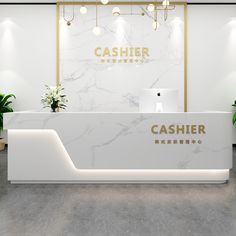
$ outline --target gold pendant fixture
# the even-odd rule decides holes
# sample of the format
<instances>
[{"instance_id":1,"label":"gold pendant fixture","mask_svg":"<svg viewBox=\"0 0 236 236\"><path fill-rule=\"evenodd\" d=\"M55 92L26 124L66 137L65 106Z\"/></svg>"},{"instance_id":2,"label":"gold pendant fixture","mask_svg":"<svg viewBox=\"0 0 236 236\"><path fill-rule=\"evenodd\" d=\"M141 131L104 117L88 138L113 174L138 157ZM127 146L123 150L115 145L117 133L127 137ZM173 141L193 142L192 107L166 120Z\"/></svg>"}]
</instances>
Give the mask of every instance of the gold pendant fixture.
<instances>
[{"instance_id":1,"label":"gold pendant fixture","mask_svg":"<svg viewBox=\"0 0 236 236\"><path fill-rule=\"evenodd\" d=\"M75 17L74 6L73 4L73 8L72 15L70 18L67 18L66 14L65 5L63 5L63 18L66 22L68 26L71 26L71 24Z\"/></svg>"},{"instance_id":2,"label":"gold pendant fixture","mask_svg":"<svg viewBox=\"0 0 236 236\"><path fill-rule=\"evenodd\" d=\"M118 7L114 7L112 10L112 15L115 16L125 15L129 16L128 15L132 16L136 15L137 16L143 16L146 14L142 11L143 12L133 12L133 1L131 1L130 8L130 12L128 13L121 13L120 8Z\"/></svg>"},{"instance_id":3,"label":"gold pendant fixture","mask_svg":"<svg viewBox=\"0 0 236 236\"><path fill-rule=\"evenodd\" d=\"M134 12L133 9L133 0L130 3L130 12L126 13L121 12L120 8L116 5L112 10L112 15L115 16L125 15L130 16L145 16L145 14L149 16L149 18L152 13L151 17L153 21L152 22L152 27L156 32L160 26L160 24L158 20L158 11L163 11L164 13L164 18L165 22L167 20L169 11L175 9L175 5L170 3L170 0L164 0L161 2L156 1L158 0L154 0L153 3L149 3L146 7L147 11L144 10L140 12ZM71 5L73 6L73 11L71 16L66 16L67 14L65 8L65 4L63 4L63 18L66 22L69 27L73 21L75 17L75 12L74 7L76 3L73 2ZM95 5L96 11L96 24L94 28L93 27L93 32L96 36L101 34L101 29L98 25L98 4L97 0L96 1ZM87 12L86 1L82 2L79 11L82 15L86 14ZM100 5L105 5L109 4L109 0L99 0L100 1ZM137 2L134 4L137 5Z\"/></svg>"},{"instance_id":4,"label":"gold pendant fixture","mask_svg":"<svg viewBox=\"0 0 236 236\"><path fill-rule=\"evenodd\" d=\"M87 10L86 6L82 5L80 8L80 12L82 15L87 14Z\"/></svg>"},{"instance_id":5,"label":"gold pendant fixture","mask_svg":"<svg viewBox=\"0 0 236 236\"><path fill-rule=\"evenodd\" d=\"M154 10L154 15L153 20L152 27L156 32L160 26L160 23L158 22L157 15L157 10Z\"/></svg>"},{"instance_id":6,"label":"gold pendant fixture","mask_svg":"<svg viewBox=\"0 0 236 236\"><path fill-rule=\"evenodd\" d=\"M175 9L175 5L170 3L170 1L168 0L163 0L162 4L158 4L157 1L154 1L154 3L152 3L147 6L147 10L150 12L154 12L160 10L160 11L164 11L164 20L166 21L168 17L168 11L173 10Z\"/></svg>"},{"instance_id":7,"label":"gold pendant fixture","mask_svg":"<svg viewBox=\"0 0 236 236\"><path fill-rule=\"evenodd\" d=\"M101 33L101 29L98 25L98 7L97 0L96 1L96 24L94 28L93 27L93 31L94 35L99 36Z\"/></svg>"}]
</instances>

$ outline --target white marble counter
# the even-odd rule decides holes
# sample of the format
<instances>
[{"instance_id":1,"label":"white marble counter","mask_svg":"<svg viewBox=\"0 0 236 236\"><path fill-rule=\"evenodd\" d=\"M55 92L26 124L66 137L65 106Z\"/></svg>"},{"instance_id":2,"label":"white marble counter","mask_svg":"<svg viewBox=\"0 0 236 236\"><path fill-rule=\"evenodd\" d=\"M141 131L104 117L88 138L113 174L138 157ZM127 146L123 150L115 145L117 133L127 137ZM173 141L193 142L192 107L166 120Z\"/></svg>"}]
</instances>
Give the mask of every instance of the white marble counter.
<instances>
[{"instance_id":1,"label":"white marble counter","mask_svg":"<svg viewBox=\"0 0 236 236\"><path fill-rule=\"evenodd\" d=\"M189 171L196 170L206 171L211 170L211 177L214 170L220 171L229 170L232 166L232 134L231 113L224 112L190 113L113 113L16 113L4 113L4 128L8 129L9 157L9 180L14 182L21 181L25 182L30 181L88 181L92 182L101 181L133 181L137 180L142 181L194 181L190 176L186 180L186 176L181 180L180 172L173 178L173 172L167 177L158 177L153 172L160 170L170 171L174 170ZM205 181L214 182L214 178L209 180L209 175L198 181ZM95 177L96 173L102 175L106 172L106 177ZM87 177L81 177L81 173L86 172ZM146 173L147 177L142 177L141 172ZM227 179L228 174L222 178Z\"/></svg>"}]
</instances>

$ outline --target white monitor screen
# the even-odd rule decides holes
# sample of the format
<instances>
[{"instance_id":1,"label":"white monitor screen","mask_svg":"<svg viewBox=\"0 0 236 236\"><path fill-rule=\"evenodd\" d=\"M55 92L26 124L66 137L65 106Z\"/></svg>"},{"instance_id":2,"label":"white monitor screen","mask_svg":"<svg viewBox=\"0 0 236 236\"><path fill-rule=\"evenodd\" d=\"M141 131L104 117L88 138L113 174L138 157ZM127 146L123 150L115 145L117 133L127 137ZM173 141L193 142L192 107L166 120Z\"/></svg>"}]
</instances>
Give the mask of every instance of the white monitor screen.
<instances>
[{"instance_id":1,"label":"white monitor screen","mask_svg":"<svg viewBox=\"0 0 236 236\"><path fill-rule=\"evenodd\" d=\"M143 89L140 94L139 109L140 113L147 113L166 112L177 112L178 110L178 90L176 89L171 89L162 88L158 89Z\"/></svg>"}]
</instances>

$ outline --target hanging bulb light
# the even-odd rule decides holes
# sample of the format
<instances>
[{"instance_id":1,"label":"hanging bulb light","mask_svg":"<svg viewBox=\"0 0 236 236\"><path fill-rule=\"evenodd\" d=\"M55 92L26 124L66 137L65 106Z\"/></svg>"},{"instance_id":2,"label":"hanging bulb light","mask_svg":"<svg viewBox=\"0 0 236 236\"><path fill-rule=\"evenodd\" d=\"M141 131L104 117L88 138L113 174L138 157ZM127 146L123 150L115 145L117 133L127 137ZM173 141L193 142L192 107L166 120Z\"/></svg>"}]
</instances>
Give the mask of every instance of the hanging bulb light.
<instances>
[{"instance_id":1,"label":"hanging bulb light","mask_svg":"<svg viewBox=\"0 0 236 236\"><path fill-rule=\"evenodd\" d=\"M98 9L97 0L96 3L96 24L94 28L93 29L93 33L97 36L101 34L101 29L98 25Z\"/></svg>"},{"instance_id":2,"label":"hanging bulb light","mask_svg":"<svg viewBox=\"0 0 236 236\"><path fill-rule=\"evenodd\" d=\"M168 7L170 5L170 1L168 0L163 0L162 4L164 7Z\"/></svg>"},{"instance_id":3,"label":"hanging bulb light","mask_svg":"<svg viewBox=\"0 0 236 236\"><path fill-rule=\"evenodd\" d=\"M156 9L155 8L154 4L150 4L147 6L147 10L150 12L152 12Z\"/></svg>"},{"instance_id":4,"label":"hanging bulb light","mask_svg":"<svg viewBox=\"0 0 236 236\"><path fill-rule=\"evenodd\" d=\"M85 6L81 6L80 9L80 13L82 14L86 14L87 12L87 8Z\"/></svg>"},{"instance_id":5,"label":"hanging bulb light","mask_svg":"<svg viewBox=\"0 0 236 236\"><path fill-rule=\"evenodd\" d=\"M75 17L74 6L73 4L73 14L70 19L66 18L65 7L65 5L63 5L63 18L66 22L68 26L70 26Z\"/></svg>"},{"instance_id":6,"label":"hanging bulb light","mask_svg":"<svg viewBox=\"0 0 236 236\"><path fill-rule=\"evenodd\" d=\"M163 0L162 4L164 8L164 20L166 21L168 17L168 8L170 4L169 0Z\"/></svg>"},{"instance_id":7,"label":"hanging bulb light","mask_svg":"<svg viewBox=\"0 0 236 236\"><path fill-rule=\"evenodd\" d=\"M93 29L94 36L95 35L97 36L101 34L101 28L97 26L96 25Z\"/></svg>"},{"instance_id":8,"label":"hanging bulb light","mask_svg":"<svg viewBox=\"0 0 236 236\"><path fill-rule=\"evenodd\" d=\"M155 9L153 19L152 27L155 31L160 27L160 23L158 21L158 13L157 9Z\"/></svg>"},{"instance_id":9,"label":"hanging bulb light","mask_svg":"<svg viewBox=\"0 0 236 236\"><path fill-rule=\"evenodd\" d=\"M109 3L109 0L101 0L101 3L105 5Z\"/></svg>"},{"instance_id":10,"label":"hanging bulb light","mask_svg":"<svg viewBox=\"0 0 236 236\"><path fill-rule=\"evenodd\" d=\"M156 20L154 20L152 24L152 27L155 31L160 27L160 23Z\"/></svg>"},{"instance_id":11,"label":"hanging bulb light","mask_svg":"<svg viewBox=\"0 0 236 236\"><path fill-rule=\"evenodd\" d=\"M164 13L164 20L166 21L168 17L168 14L170 10L174 10L175 9L175 5L173 4L171 4L170 0L163 0L161 5L156 5L155 9L158 10L162 10ZM157 0L156 1L157 3Z\"/></svg>"},{"instance_id":12,"label":"hanging bulb light","mask_svg":"<svg viewBox=\"0 0 236 236\"><path fill-rule=\"evenodd\" d=\"M114 16L118 16L122 13L121 12L119 7L114 7L112 10L113 17Z\"/></svg>"}]
</instances>

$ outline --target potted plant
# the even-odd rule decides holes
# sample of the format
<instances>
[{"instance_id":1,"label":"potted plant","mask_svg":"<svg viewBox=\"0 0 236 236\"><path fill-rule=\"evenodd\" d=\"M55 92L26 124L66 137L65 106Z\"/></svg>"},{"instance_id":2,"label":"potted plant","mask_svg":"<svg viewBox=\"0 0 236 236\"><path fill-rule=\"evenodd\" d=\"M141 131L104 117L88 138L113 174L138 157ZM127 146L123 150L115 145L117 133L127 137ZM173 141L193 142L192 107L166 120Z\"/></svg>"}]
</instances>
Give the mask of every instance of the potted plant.
<instances>
[{"instance_id":1,"label":"potted plant","mask_svg":"<svg viewBox=\"0 0 236 236\"><path fill-rule=\"evenodd\" d=\"M1 134L3 130L3 113L12 112L13 112L13 110L11 106L12 105L12 101L9 100L12 98L16 98L14 94L1 94L0 92L0 151L4 149L5 147L5 142L3 138L2 139Z\"/></svg>"},{"instance_id":2,"label":"potted plant","mask_svg":"<svg viewBox=\"0 0 236 236\"><path fill-rule=\"evenodd\" d=\"M236 112L234 112L232 119L233 124L235 124L236 120ZM231 105L234 107L236 107L236 101L235 99L234 104Z\"/></svg>"},{"instance_id":3,"label":"potted plant","mask_svg":"<svg viewBox=\"0 0 236 236\"><path fill-rule=\"evenodd\" d=\"M55 112L59 110L60 109L66 109L66 102L68 102L67 98L66 100L66 96L64 93L64 89L61 85L49 87L50 86L46 85L45 84L46 90L45 94L41 97L41 101L44 106L44 108L46 107L50 107L52 112Z\"/></svg>"}]
</instances>

